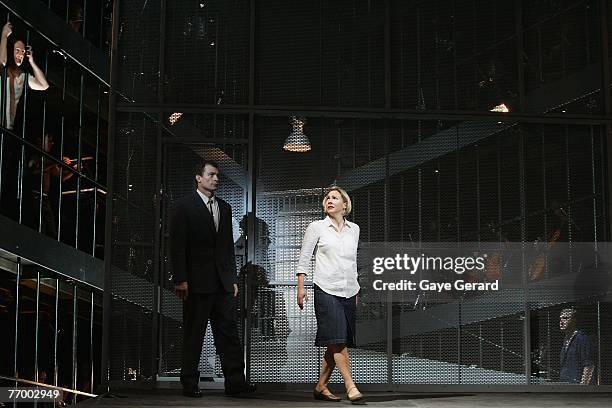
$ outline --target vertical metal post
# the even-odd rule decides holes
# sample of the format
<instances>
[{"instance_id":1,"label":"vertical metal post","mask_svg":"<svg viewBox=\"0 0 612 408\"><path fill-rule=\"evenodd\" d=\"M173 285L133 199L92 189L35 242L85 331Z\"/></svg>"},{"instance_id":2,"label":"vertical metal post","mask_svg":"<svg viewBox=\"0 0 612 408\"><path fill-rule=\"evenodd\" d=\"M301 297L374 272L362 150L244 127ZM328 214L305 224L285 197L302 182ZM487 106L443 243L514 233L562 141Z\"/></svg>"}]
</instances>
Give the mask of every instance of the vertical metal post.
<instances>
[{"instance_id":1,"label":"vertical metal post","mask_svg":"<svg viewBox=\"0 0 612 408\"><path fill-rule=\"evenodd\" d=\"M42 213L43 207L44 193L45 195L44 188L44 175L45 171L44 171L46 163L45 162L46 157L43 155L41 155L40 160L40 171L39 184L38 217L38 227L37 229L39 233L43 232L42 224L43 222ZM42 141L44 146L44 134Z\"/></svg>"},{"instance_id":2,"label":"vertical metal post","mask_svg":"<svg viewBox=\"0 0 612 408\"><path fill-rule=\"evenodd\" d=\"M60 282L57 277L55 280L55 303L54 326L54 339L53 364L54 362L53 371L53 385L58 386L59 375L58 368L58 345L59 323L59 300Z\"/></svg>"},{"instance_id":3,"label":"vertical metal post","mask_svg":"<svg viewBox=\"0 0 612 408\"><path fill-rule=\"evenodd\" d=\"M602 94L602 99L604 106L604 113L609 117L612 113L612 102L610 92L610 84L611 80L610 65L609 35L608 30L608 0L600 0L599 5L600 14L601 62L602 82L601 86ZM612 236L612 202L612 126L608 123L605 124L606 156L606 167L607 165L605 200L607 209L606 230L606 237L608 238Z\"/></svg>"},{"instance_id":4,"label":"vertical metal post","mask_svg":"<svg viewBox=\"0 0 612 408\"><path fill-rule=\"evenodd\" d=\"M515 12L515 25L516 43L515 47L516 57L516 67L518 75L518 93L519 99L518 110L523 113L525 109L525 86L524 63L523 59L524 57L524 44L523 21L523 8L522 6L523 0L515 0L515 4L514 8Z\"/></svg>"},{"instance_id":5,"label":"vertical metal post","mask_svg":"<svg viewBox=\"0 0 612 408\"><path fill-rule=\"evenodd\" d=\"M392 89L391 84L391 0L384 0L384 87L385 109L391 109L392 98L391 93ZM401 316L396 316L394 305L392 301L393 294L390 291L386 309L387 335L386 349L387 359L387 383L390 387L393 382L393 358L394 320L401 322ZM384 192L384 239L385 245L389 240L389 225L390 221L389 206L390 201L389 168L389 120L383 120L384 138L385 169ZM368 52L368 59L371 57ZM368 125L372 126L371 121Z\"/></svg>"},{"instance_id":6,"label":"vertical metal post","mask_svg":"<svg viewBox=\"0 0 612 408\"><path fill-rule=\"evenodd\" d=\"M478 354L479 358L479 362L478 367L482 369L483 368L483 339L482 326L482 322L478 324L479 333L478 337L479 343L478 348L479 346L479 350Z\"/></svg>"},{"instance_id":7,"label":"vertical metal post","mask_svg":"<svg viewBox=\"0 0 612 408\"><path fill-rule=\"evenodd\" d=\"M519 108L520 112L524 112L525 108L525 79L523 63L524 50L523 21L523 10L522 6L523 0L514 1L516 45L515 49L516 55L516 67L518 75L518 82ZM524 338L523 347L525 380L528 387L531 383L531 314L529 300L529 281L526 268L524 254L522 260L524 308L524 317L523 324ZM519 124L519 156L520 200L521 222L521 240L524 244L526 237L526 228L525 224L526 208L525 199L525 136Z\"/></svg>"},{"instance_id":8,"label":"vertical metal post","mask_svg":"<svg viewBox=\"0 0 612 408\"><path fill-rule=\"evenodd\" d=\"M456 241L459 243L461 239L461 217L460 194L460 157L459 153L460 133L460 125L457 125L455 132L455 142L456 146L455 153L455 190L456 222L456 232L457 236ZM462 335L463 301L463 297L460 297L457 304L458 311L457 316L457 360L458 382L460 385L462 382L462 366L461 362L462 356ZM456 88L456 81L455 83L455 90Z\"/></svg>"},{"instance_id":9,"label":"vertical metal post","mask_svg":"<svg viewBox=\"0 0 612 408\"><path fill-rule=\"evenodd\" d=\"M522 271L523 293L523 301L524 313L523 326L524 336L523 347L524 369L526 385L530 385L531 381L531 314L529 300L529 279L524 251L522 251ZM526 228L525 221L526 215L525 176L525 135L520 124L518 129L519 135L519 150L518 154L519 166L520 205L521 229L521 241L524 245L526 238Z\"/></svg>"},{"instance_id":10,"label":"vertical metal post","mask_svg":"<svg viewBox=\"0 0 612 408\"><path fill-rule=\"evenodd\" d=\"M36 288L35 315L35 335L34 362L34 381L39 382L39 367L38 363L39 351L39 337L40 333L39 329L40 321L40 271L37 271L36 276Z\"/></svg>"},{"instance_id":11,"label":"vertical metal post","mask_svg":"<svg viewBox=\"0 0 612 408\"><path fill-rule=\"evenodd\" d=\"M255 148L256 140L254 132L254 125L255 117L253 111L255 103L255 45L256 23L256 0L251 0L249 13L249 72L248 95L249 114L248 121L248 154L247 185L247 229L246 233L247 241L247 250L246 263L255 262L255 247L256 239L255 234L256 212L256 165ZM251 357L251 327L252 323L250 314L249 303L249 280L247 275L245 282L243 301L245 318L242 323L243 331L243 351L245 363L245 377L247 382L250 381Z\"/></svg>"},{"instance_id":12,"label":"vertical metal post","mask_svg":"<svg viewBox=\"0 0 612 408\"><path fill-rule=\"evenodd\" d=\"M2 91L0 95L0 107L1 111L0 120L0 125L6 126L6 103L8 103L6 99L6 91ZM0 89L5 90L8 85L7 78L8 70L4 69L2 73L2 83ZM10 22L10 13L7 12L6 17L6 22ZM0 194L1 192L1 183L0 184ZM0 165L3 163L0 159ZM2 138L4 135L2 133ZM8 49L7 52L8 54ZM0 146L1 148L1 143ZM1 171L0 175L1 176ZM0 181L1 182L1 177ZM1 198L1 193L0 196Z\"/></svg>"},{"instance_id":13,"label":"vertical metal post","mask_svg":"<svg viewBox=\"0 0 612 408\"><path fill-rule=\"evenodd\" d=\"M19 206L18 219L20 224L23 223L23 216L24 194L23 190L24 184L23 182L26 169L26 158L25 145L24 143L26 134L27 112L27 104L29 85L28 87L29 75L26 71L25 75L22 99L22 111L23 111L21 135L21 154L19 164L18 189ZM30 33L28 29L26 33L26 44L30 44Z\"/></svg>"},{"instance_id":14,"label":"vertical metal post","mask_svg":"<svg viewBox=\"0 0 612 408\"><path fill-rule=\"evenodd\" d=\"M118 33L120 22L120 0L115 0L113 6L112 34L110 70L109 106L108 115L107 172L107 186L105 228L104 275L103 308L103 325L100 381L102 393L109 390L109 355L109 336L111 324L112 306L111 281L112 275L112 220L113 212L114 178L113 164L115 144L115 133L116 118L115 107L117 95L115 91L118 81Z\"/></svg>"},{"instance_id":15,"label":"vertical metal post","mask_svg":"<svg viewBox=\"0 0 612 408\"><path fill-rule=\"evenodd\" d=\"M4 143L5 135L4 131L0 130L0 200L2 199L3 189L2 190L3 183L4 153ZM5 110L3 108L0 113L0 117L4 118L5 114ZM5 89L4 87L0 87L0 89ZM6 82L2 83L6 85Z\"/></svg>"},{"instance_id":16,"label":"vertical metal post","mask_svg":"<svg viewBox=\"0 0 612 408\"><path fill-rule=\"evenodd\" d=\"M43 232L42 225L43 221L42 217L44 196L44 185L45 163L46 157L42 154L40 162L40 184L39 197L38 220L38 232L41 233ZM43 102L43 119L41 139L42 140L41 147L44 152L44 144L46 132L46 116L47 102L46 97ZM48 76L48 54L45 59L45 65L44 70L45 76Z\"/></svg>"},{"instance_id":17,"label":"vertical metal post","mask_svg":"<svg viewBox=\"0 0 612 408\"><path fill-rule=\"evenodd\" d=\"M63 199L62 195L63 189L63 185L62 181L64 176L64 170L63 166L60 166L59 179L59 183L57 221L58 222L57 229L57 241L61 241L62 209ZM64 145L65 121L65 117L63 111L61 114L60 143L60 160L63 160L64 154ZM67 71L66 64L68 60L64 59L63 64L62 87L62 104L65 105L66 103L66 81Z\"/></svg>"},{"instance_id":18,"label":"vertical metal post","mask_svg":"<svg viewBox=\"0 0 612 408\"><path fill-rule=\"evenodd\" d=\"M99 14L99 28L100 36L98 44L98 47L103 50L105 49L105 33L106 31L104 27L104 12L105 10L104 1L100 1Z\"/></svg>"},{"instance_id":19,"label":"vertical metal post","mask_svg":"<svg viewBox=\"0 0 612 408\"><path fill-rule=\"evenodd\" d=\"M87 6L88 2L87 0L83 0L83 6L82 10L83 16L82 27L81 25L82 31L82 37L84 38L86 37L87 19L87 12L88 8Z\"/></svg>"},{"instance_id":20,"label":"vertical metal post","mask_svg":"<svg viewBox=\"0 0 612 408\"><path fill-rule=\"evenodd\" d=\"M154 223L153 280L154 285L153 302L153 309L151 314L152 324L151 355L153 356L151 370L151 375L154 380L160 369L161 360L160 339L161 334L159 331L160 324L161 300L161 291L163 287L162 271L161 240L162 229L161 208L163 196L162 173L162 125L164 122L164 112L158 113L158 121L156 135L156 156L154 206ZM157 97L159 104L163 104L164 96L165 59L166 15L166 0L160 0L160 28L158 92Z\"/></svg>"},{"instance_id":21,"label":"vertical metal post","mask_svg":"<svg viewBox=\"0 0 612 408\"><path fill-rule=\"evenodd\" d=\"M82 183L80 174L82 171L82 144L84 120L84 100L85 86L84 82L85 78L83 73L81 73L80 78L79 108L79 122L78 137L77 162L77 170L79 174L76 175L77 179L76 184L76 192L75 196L76 203L75 226L75 241L74 246L77 250L79 247L79 239L80 221L81 209L80 211L81 203L81 183Z\"/></svg>"},{"instance_id":22,"label":"vertical metal post","mask_svg":"<svg viewBox=\"0 0 612 408\"><path fill-rule=\"evenodd\" d=\"M20 290L22 270L22 265L21 260L19 257L17 260L16 289L15 302L15 311L14 334L14 359L13 376L16 380L19 376L18 358L19 342L19 318L20 296ZM15 387L19 384L15 381Z\"/></svg>"},{"instance_id":23,"label":"vertical metal post","mask_svg":"<svg viewBox=\"0 0 612 408\"><path fill-rule=\"evenodd\" d=\"M596 368L597 376L596 385L601 385L602 370L601 345L602 347L601 340L601 327L602 323L601 314L601 304L599 300L597 302L597 363Z\"/></svg>"},{"instance_id":24,"label":"vertical metal post","mask_svg":"<svg viewBox=\"0 0 612 408\"><path fill-rule=\"evenodd\" d=\"M77 331L78 329L78 290L76 282L73 282L72 297L73 295L72 320L72 376L71 387L76 390L77 388L78 362L77 357L78 335ZM76 395L73 398L73 404L75 403Z\"/></svg>"},{"instance_id":25,"label":"vertical metal post","mask_svg":"<svg viewBox=\"0 0 612 408\"><path fill-rule=\"evenodd\" d=\"M2 197L3 175L4 151L4 145L5 133L2 131L0 134L0 201ZM2 91L0 94L0 125L4 127L6 122L6 91ZM5 90L8 85L7 78L7 71L9 70L4 69L2 73L1 79L0 90ZM6 22L10 21L10 13L7 13L6 18Z\"/></svg>"},{"instance_id":26,"label":"vertical metal post","mask_svg":"<svg viewBox=\"0 0 612 408\"><path fill-rule=\"evenodd\" d=\"M391 0L384 0L384 67L385 109L391 109L392 96L391 75L391 5ZM390 209L389 205L390 201L390 190L389 151L389 131L390 125L389 120L383 120L384 137L385 170L384 191L384 241L386 245L389 241L390 237ZM394 321L401 322L401 316L391 300L393 295L390 291L390 296L387 307L387 383L390 387L393 383L393 364L394 334L396 334L394 328ZM368 125L372 126L371 121Z\"/></svg>"},{"instance_id":27,"label":"vertical metal post","mask_svg":"<svg viewBox=\"0 0 612 408\"><path fill-rule=\"evenodd\" d=\"M499 346L500 354L500 366L499 370L503 372L505 368L504 369L505 364L504 359L505 341L505 337L504 322L502 319L500 322L500 348Z\"/></svg>"},{"instance_id":28,"label":"vertical metal post","mask_svg":"<svg viewBox=\"0 0 612 408\"><path fill-rule=\"evenodd\" d=\"M98 82L96 117L96 139L95 146L94 167L95 165L94 174L94 178L95 182L93 191L94 195L93 216L92 223L93 223L92 246L92 256L95 256L96 252L97 226L98 193L99 193L98 187L99 179L99 166L100 144L100 122L101 100L101 84Z\"/></svg>"},{"instance_id":29,"label":"vertical metal post","mask_svg":"<svg viewBox=\"0 0 612 408\"><path fill-rule=\"evenodd\" d=\"M393 324L395 320L401 321L398 316L395 316L395 310L393 302L393 295L392 291L388 291L386 307L386 343L387 365L387 383L390 387L393 383L393 350L394 328ZM384 125L385 133L383 141L384 145L385 163L384 196L383 220L384 226L384 241L385 245L389 242L390 206L389 208L390 198L390 184L389 180L390 176L389 165L389 137L388 133L389 125L389 120L384 120ZM372 124L370 121L369 125L371 128Z\"/></svg>"},{"instance_id":30,"label":"vertical metal post","mask_svg":"<svg viewBox=\"0 0 612 408\"><path fill-rule=\"evenodd\" d=\"M391 96L392 89L391 66L392 59L391 48L391 0L384 0L385 13L384 16L385 21L384 28L384 54L385 58L384 69L385 103L385 109L391 109L392 99L392 94Z\"/></svg>"},{"instance_id":31,"label":"vertical metal post","mask_svg":"<svg viewBox=\"0 0 612 408\"><path fill-rule=\"evenodd\" d=\"M90 389L84 391L93 392L94 382L94 339L93 341L94 333L94 310L95 306L94 293L93 291L91 292L90 303L91 307L90 312L90 320L89 337L90 341L89 348L89 355L90 359L89 364L89 369Z\"/></svg>"}]
</instances>

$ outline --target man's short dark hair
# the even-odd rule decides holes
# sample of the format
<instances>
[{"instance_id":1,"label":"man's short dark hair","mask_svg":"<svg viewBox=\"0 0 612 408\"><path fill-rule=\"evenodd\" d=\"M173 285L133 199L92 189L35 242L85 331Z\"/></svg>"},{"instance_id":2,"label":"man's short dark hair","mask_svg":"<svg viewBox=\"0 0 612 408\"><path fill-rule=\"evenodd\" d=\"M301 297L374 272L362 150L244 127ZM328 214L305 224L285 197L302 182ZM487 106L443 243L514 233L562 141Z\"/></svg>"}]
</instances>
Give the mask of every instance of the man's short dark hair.
<instances>
[{"instance_id":1,"label":"man's short dark hair","mask_svg":"<svg viewBox=\"0 0 612 408\"><path fill-rule=\"evenodd\" d=\"M218 163L212 160L205 159L196 165L194 169L194 176L198 175L202 176L205 166L208 165L218 169L220 168ZM197 189L197 181L194 181L196 187Z\"/></svg>"}]
</instances>

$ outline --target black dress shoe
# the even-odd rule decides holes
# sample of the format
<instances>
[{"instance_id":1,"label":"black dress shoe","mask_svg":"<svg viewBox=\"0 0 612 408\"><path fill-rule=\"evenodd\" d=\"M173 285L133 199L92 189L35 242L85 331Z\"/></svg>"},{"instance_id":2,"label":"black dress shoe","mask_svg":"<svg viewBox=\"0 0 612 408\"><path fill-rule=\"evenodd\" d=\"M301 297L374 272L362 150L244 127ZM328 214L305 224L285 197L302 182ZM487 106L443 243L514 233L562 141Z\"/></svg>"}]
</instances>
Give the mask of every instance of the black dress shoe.
<instances>
[{"instance_id":1,"label":"black dress shoe","mask_svg":"<svg viewBox=\"0 0 612 408\"><path fill-rule=\"evenodd\" d=\"M238 387L231 387L225 389L225 395L227 396L240 398L244 398L249 396L249 394L256 392L257 388L255 384L250 383L246 383Z\"/></svg>"},{"instance_id":2,"label":"black dress shoe","mask_svg":"<svg viewBox=\"0 0 612 408\"><path fill-rule=\"evenodd\" d=\"M336 396L332 393L326 394L323 393L324 390L319 391L315 389L313 392L313 395L314 399L332 402L340 402L342 399Z\"/></svg>"},{"instance_id":3,"label":"black dress shoe","mask_svg":"<svg viewBox=\"0 0 612 408\"><path fill-rule=\"evenodd\" d=\"M195 386L191 387L183 388L183 390L182 394L187 397L196 398L201 398L203 395L201 391L198 386Z\"/></svg>"}]
</instances>

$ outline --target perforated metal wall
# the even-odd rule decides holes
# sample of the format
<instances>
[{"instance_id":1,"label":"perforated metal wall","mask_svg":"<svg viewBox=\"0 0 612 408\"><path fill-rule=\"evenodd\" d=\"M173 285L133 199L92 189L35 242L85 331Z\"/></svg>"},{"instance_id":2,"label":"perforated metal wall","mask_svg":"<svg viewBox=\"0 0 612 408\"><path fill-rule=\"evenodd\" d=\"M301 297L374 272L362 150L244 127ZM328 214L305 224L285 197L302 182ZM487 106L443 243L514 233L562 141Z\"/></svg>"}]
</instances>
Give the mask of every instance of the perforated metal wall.
<instances>
[{"instance_id":1,"label":"perforated metal wall","mask_svg":"<svg viewBox=\"0 0 612 408\"><path fill-rule=\"evenodd\" d=\"M258 239L258 260L264 268L270 283L293 281L302 238L307 224L323 217L320 205L323 188L336 182L348 189L353 201L353 221L360 225L362 242L404 241L408 246L428 241L515 241L533 245L540 241L595 241L602 227L600 170L602 158L596 147L602 138L600 126L563 126L501 122L444 122L406 121L400 122L311 120L305 129L314 150L302 155L281 151L282 139L270 140L270 135L283 125L277 119L263 119L258 122L260 135L258 166L257 216L270 238ZM547 336L538 335L539 313L553 305L581 303L574 287L550 281L560 274L576 274L580 266L567 255L568 268L560 269L546 263L536 280L522 287L522 276L538 259L506 260L500 271L507 282L516 282L519 286L496 293L456 295L420 293L413 304L376 304L363 299L358 319L358 348L352 352L353 375L361 382L411 384L526 384L529 377L532 383L558 383L554 370L539 374L525 364L542 365L541 357L530 351L525 357L526 336L530 335L530 350L537 350L559 336L558 316L546 323ZM298 360L320 360L322 351L312 346L316 325L311 308L301 311L295 307L295 286L276 286L273 292L285 292L290 333L287 339L287 355L274 366L268 359L278 353L265 354L265 346L286 342L278 336L267 341L260 340L253 343L251 374L255 381L303 381L303 372L288 379L284 367L291 362L291 348L301 346ZM267 320L275 318L260 311L255 318L263 325L252 332L258 340ZM272 307L270 313L284 319L284 312ZM306 319L310 335L301 334ZM549 345L548 353L560 348ZM341 381L337 372L331 380Z\"/></svg>"},{"instance_id":2,"label":"perforated metal wall","mask_svg":"<svg viewBox=\"0 0 612 408\"><path fill-rule=\"evenodd\" d=\"M161 285L159 337L160 376L179 374L181 304L173 293L167 260L168 216L174 201L191 190L192 163L203 157L219 160L224 176L220 195L231 204L242 236L237 243L237 266L248 279L248 304L240 303L240 328L249 347L250 380L270 382L314 382L318 374L323 351L313 345L316 327L312 302L302 311L296 305L295 269L306 225L323 217L320 203L324 189L335 183L347 189L355 207L350 219L361 226L361 241L376 243L396 241L415 247L424 242L518 242L537 251L542 244L596 242L609 239L606 167L606 119L601 115L610 96L602 92L601 2L593 0L531 2L425 1L249 2L154 2L123 1L119 59L122 105L118 107L115 171L117 224L113 262L128 276L115 289L135 286L132 302L146 310L152 304L154 284ZM581 328L590 337L597 362L594 377L597 384L610 384L609 315L609 275L587 269L569 249L555 265L545 256L499 260L497 274L516 285L496 294L466 295L419 293L413 303L389 304L362 297L358 311L358 347L351 351L353 373L358 383L423 384L560 384L560 348L559 311L570 304L581 310ZM151 283L146 274L154 237L152 164L161 157L160 281ZM313 149L306 153L287 152L281 148L290 131L289 116L306 115L305 132ZM221 377L209 330L200 367L205 377ZM155 327L141 322L139 350ZM602 285L585 287L575 284L595 276ZM154 111L148 115L128 113L133 106ZM120 200L121 188L130 194L129 205ZM158 35L161 21L165 21L165 36ZM165 140L155 152L158 133ZM117 324L117 339L126 338ZM511 115L499 113L503 103Z\"/></svg>"}]
</instances>

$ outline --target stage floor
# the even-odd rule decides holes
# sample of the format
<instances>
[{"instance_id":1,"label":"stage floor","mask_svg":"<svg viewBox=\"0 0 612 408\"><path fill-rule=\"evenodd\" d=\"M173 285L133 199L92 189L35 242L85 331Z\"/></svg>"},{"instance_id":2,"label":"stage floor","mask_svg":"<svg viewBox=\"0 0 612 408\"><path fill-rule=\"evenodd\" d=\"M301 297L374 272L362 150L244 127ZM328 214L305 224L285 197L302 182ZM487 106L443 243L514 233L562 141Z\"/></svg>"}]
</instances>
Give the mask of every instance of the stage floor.
<instances>
[{"instance_id":1,"label":"stage floor","mask_svg":"<svg viewBox=\"0 0 612 408\"><path fill-rule=\"evenodd\" d=\"M445 394L396 393L375 392L366 394L368 406L375 407L462 408L484 407L489 408L518 407L535 407L539 408L558 407L604 407L608 408L612 406L612 394L590 393L466 393ZM226 398L220 390L205 390L204 398L192 399L181 396L180 390L145 390L117 392L119 398L98 398L80 402L78 406L149 408L170 406L177 407L252 407L331 407L338 407L351 405L346 399L336 404L313 400L311 393L300 391L260 392L248 399Z\"/></svg>"}]
</instances>

